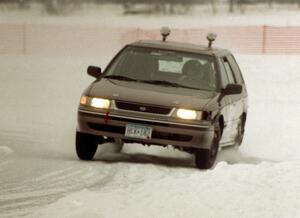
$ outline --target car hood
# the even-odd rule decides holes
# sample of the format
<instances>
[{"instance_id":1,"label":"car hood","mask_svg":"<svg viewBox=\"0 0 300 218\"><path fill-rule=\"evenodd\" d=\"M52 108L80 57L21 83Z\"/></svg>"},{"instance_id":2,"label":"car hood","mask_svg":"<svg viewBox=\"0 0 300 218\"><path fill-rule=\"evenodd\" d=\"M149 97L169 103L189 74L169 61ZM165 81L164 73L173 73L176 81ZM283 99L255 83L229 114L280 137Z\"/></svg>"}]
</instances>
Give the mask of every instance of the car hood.
<instances>
[{"instance_id":1,"label":"car hood","mask_svg":"<svg viewBox=\"0 0 300 218\"><path fill-rule=\"evenodd\" d=\"M190 89L165 86L149 84L145 83L122 81L102 78L101 80L94 82L89 91L89 96L105 98L113 100L117 100L131 102L135 102L153 105L158 105L166 107L176 107L193 109L200 110L204 108L212 99L215 99L218 94L217 92Z\"/></svg>"}]
</instances>

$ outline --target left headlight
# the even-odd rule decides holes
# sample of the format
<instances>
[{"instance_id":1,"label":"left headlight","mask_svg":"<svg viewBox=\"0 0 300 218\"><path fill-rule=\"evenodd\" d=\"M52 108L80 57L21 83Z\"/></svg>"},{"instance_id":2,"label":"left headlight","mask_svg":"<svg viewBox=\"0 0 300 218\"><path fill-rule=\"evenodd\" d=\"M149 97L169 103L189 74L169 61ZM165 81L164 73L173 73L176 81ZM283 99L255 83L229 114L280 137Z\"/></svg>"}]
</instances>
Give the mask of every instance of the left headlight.
<instances>
[{"instance_id":1,"label":"left headlight","mask_svg":"<svg viewBox=\"0 0 300 218\"><path fill-rule=\"evenodd\" d=\"M202 118L202 113L203 112L199 111L184 109L178 109L177 112L177 117L178 117L182 119L191 120L201 120Z\"/></svg>"},{"instance_id":2,"label":"left headlight","mask_svg":"<svg viewBox=\"0 0 300 218\"><path fill-rule=\"evenodd\" d=\"M91 106L91 107L103 109L108 109L110 106L110 100L101 98L92 97L82 96L80 102L83 105Z\"/></svg>"}]
</instances>

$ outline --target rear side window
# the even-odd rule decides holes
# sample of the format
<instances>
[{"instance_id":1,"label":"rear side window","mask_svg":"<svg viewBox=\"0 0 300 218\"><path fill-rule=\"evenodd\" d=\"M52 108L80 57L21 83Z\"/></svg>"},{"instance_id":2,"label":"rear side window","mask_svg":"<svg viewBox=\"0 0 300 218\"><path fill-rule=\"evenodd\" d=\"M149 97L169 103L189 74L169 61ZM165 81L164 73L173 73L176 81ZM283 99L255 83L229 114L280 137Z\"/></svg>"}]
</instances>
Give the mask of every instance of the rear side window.
<instances>
[{"instance_id":1,"label":"rear side window","mask_svg":"<svg viewBox=\"0 0 300 218\"><path fill-rule=\"evenodd\" d=\"M229 83L234 84L236 83L235 77L234 76L233 71L227 58L225 56L222 60L223 63L226 71Z\"/></svg>"},{"instance_id":2,"label":"rear side window","mask_svg":"<svg viewBox=\"0 0 300 218\"><path fill-rule=\"evenodd\" d=\"M231 55L227 57L228 61L229 61L230 65L231 66L235 77L238 84L243 84L244 82L243 77L242 77L240 69L235 59L232 55Z\"/></svg>"},{"instance_id":3,"label":"rear side window","mask_svg":"<svg viewBox=\"0 0 300 218\"><path fill-rule=\"evenodd\" d=\"M222 89L223 87L224 89L229 82L226 70L225 71L225 67L222 59L218 59L220 69L221 85Z\"/></svg>"}]
</instances>

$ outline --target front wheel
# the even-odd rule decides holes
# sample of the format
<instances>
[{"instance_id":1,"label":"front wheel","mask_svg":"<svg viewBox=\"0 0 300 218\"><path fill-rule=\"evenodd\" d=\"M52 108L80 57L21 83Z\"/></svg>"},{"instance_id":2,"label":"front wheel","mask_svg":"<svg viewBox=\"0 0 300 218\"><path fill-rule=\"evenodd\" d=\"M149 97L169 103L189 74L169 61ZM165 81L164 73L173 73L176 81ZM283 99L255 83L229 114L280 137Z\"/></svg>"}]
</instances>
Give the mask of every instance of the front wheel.
<instances>
[{"instance_id":1,"label":"front wheel","mask_svg":"<svg viewBox=\"0 0 300 218\"><path fill-rule=\"evenodd\" d=\"M218 123L215 127L214 134L211 147L210 149L197 149L195 152L195 163L198 169L210 169L214 164L216 160L217 155L219 150L219 143L221 136L221 131L220 126Z\"/></svg>"},{"instance_id":2,"label":"front wheel","mask_svg":"<svg viewBox=\"0 0 300 218\"><path fill-rule=\"evenodd\" d=\"M77 132L76 133L76 152L79 159L84 160L92 160L96 152L98 145L99 144L102 142L100 141L104 139L101 137L83 133Z\"/></svg>"}]
</instances>

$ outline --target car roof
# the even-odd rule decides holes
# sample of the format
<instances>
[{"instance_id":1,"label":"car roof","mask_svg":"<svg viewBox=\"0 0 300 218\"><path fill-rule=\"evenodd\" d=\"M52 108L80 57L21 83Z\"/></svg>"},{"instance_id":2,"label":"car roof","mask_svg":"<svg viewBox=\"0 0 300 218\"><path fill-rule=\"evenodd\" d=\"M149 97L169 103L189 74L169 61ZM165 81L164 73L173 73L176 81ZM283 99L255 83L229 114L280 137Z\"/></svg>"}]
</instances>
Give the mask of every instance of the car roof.
<instances>
[{"instance_id":1,"label":"car roof","mask_svg":"<svg viewBox=\"0 0 300 218\"><path fill-rule=\"evenodd\" d=\"M199 44L185 43L172 41L152 40L143 40L128 44L132 46L145 47L172 50L186 52L201 54L211 55L216 56L222 56L227 55L232 53L229 50L217 48L214 47L210 48L208 46L198 45Z\"/></svg>"}]
</instances>

